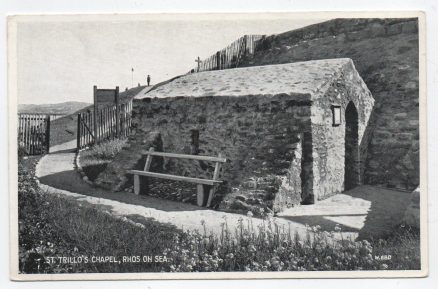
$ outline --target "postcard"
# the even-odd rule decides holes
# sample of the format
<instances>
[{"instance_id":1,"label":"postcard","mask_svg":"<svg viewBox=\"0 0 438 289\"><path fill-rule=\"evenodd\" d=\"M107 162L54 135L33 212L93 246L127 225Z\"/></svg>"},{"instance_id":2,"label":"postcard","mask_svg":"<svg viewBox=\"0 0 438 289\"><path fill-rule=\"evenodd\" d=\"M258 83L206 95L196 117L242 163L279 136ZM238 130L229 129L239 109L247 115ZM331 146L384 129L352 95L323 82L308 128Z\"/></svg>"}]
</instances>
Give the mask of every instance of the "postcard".
<instances>
[{"instance_id":1,"label":"postcard","mask_svg":"<svg viewBox=\"0 0 438 289\"><path fill-rule=\"evenodd\" d=\"M289 13L30 15L13 15L8 18L9 143L11 280L227 279L294 278L425 277L428 273L427 214L425 13L413 12L341 12Z\"/></svg>"}]
</instances>

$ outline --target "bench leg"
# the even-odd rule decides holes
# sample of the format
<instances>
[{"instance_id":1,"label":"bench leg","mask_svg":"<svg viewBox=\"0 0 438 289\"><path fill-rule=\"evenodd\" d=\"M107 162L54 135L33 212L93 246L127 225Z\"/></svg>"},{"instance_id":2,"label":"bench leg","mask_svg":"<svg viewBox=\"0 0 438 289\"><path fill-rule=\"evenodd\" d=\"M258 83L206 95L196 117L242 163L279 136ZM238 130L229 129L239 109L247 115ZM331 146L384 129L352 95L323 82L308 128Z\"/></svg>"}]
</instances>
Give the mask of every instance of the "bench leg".
<instances>
[{"instance_id":1,"label":"bench leg","mask_svg":"<svg viewBox=\"0 0 438 289\"><path fill-rule=\"evenodd\" d=\"M137 195L139 195L140 191L140 179L139 175L134 175L134 193Z\"/></svg>"},{"instance_id":2,"label":"bench leg","mask_svg":"<svg viewBox=\"0 0 438 289\"><path fill-rule=\"evenodd\" d=\"M209 189L209 194L207 204L206 202L206 207L210 207L211 205L211 203L215 194L216 190L216 186L212 186L210 190Z\"/></svg>"},{"instance_id":3,"label":"bench leg","mask_svg":"<svg viewBox=\"0 0 438 289\"><path fill-rule=\"evenodd\" d=\"M198 184L197 187L197 205L201 207L204 206L206 200L204 190L204 186L202 184Z\"/></svg>"}]
</instances>

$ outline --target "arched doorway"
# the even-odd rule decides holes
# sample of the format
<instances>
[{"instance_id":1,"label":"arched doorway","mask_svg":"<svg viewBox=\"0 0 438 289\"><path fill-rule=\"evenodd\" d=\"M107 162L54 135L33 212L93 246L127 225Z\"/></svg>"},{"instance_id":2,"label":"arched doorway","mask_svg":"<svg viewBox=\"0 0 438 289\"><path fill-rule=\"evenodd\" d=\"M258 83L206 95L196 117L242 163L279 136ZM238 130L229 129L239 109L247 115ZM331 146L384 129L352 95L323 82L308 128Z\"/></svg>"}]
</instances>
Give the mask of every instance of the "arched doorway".
<instances>
[{"instance_id":1,"label":"arched doorway","mask_svg":"<svg viewBox=\"0 0 438 289\"><path fill-rule=\"evenodd\" d=\"M351 100L346 107L345 116L345 163L344 167L345 171L344 178L344 189L347 190L351 189L360 184L360 180L359 178L360 174L359 163L359 154L358 131L358 113L354 104Z\"/></svg>"}]
</instances>

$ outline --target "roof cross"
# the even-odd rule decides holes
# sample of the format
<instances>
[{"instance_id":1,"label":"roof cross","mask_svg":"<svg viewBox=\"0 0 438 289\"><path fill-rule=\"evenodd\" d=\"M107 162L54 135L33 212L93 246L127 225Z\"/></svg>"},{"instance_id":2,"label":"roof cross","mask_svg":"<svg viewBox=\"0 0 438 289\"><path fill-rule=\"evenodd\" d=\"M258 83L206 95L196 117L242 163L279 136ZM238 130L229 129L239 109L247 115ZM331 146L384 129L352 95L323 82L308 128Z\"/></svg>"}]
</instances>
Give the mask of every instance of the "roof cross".
<instances>
[{"instance_id":1,"label":"roof cross","mask_svg":"<svg viewBox=\"0 0 438 289\"><path fill-rule=\"evenodd\" d=\"M195 61L196 63L197 61L197 72L201 71L200 70L200 64L202 61L201 62L199 55Z\"/></svg>"}]
</instances>

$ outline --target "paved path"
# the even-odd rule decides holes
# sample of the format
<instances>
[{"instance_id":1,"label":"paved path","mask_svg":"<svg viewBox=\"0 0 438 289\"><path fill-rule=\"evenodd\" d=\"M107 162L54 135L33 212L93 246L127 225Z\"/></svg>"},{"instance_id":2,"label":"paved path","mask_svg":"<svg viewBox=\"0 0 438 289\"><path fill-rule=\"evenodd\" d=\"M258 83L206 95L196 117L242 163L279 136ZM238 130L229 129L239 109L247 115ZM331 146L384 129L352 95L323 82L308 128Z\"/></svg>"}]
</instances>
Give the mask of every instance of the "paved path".
<instances>
[{"instance_id":1,"label":"paved path","mask_svg":"<svg viewBox=\"0 0 438 289\"><path fill-rule=\"evenodd\" d=\"M40 181L42 190L50 192L63 194L81 201L85 201L118 217L134 216L138 217L151 218L163 223L168 223L184 230L203 230L201 219L205 222L207 230L219 235L221 229L221 225L226 218L228 226L233 231L241 217L245 224L251 219L255 227L266 221L241 215L202 208L189 204L159 199L147 196L139 196L129 193L113 193L91 186L82 180L79 173L74 168L75 151L75 140L51 148L51 153L43 157L37 165L36 174ZM408 204L410 194L367 186L361 186L343 194L339 194L313 205L291 208L286 210L274 218L275 222L286 229L291 228L292 232L297 232L304 237L306 233L306 224L313 226L319 225L323 230L332 231L337 223L342 228L343 237L362 238L384 234L401 220L401 215Z\"/></svg>"}]
</instances>

